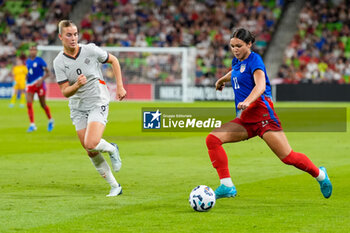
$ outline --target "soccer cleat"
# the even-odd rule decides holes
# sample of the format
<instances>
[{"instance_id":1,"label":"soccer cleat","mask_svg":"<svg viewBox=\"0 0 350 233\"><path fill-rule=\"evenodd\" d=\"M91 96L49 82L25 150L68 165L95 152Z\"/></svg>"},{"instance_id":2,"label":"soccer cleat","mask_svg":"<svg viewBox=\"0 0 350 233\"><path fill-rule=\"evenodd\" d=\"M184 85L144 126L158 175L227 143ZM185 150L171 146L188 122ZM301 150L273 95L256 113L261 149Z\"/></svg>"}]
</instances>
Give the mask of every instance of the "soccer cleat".
<instances>
[{"instance_id":1,"label":"soccer cleat","mask_svg":"<svg viewBox=\"0 0 350 233\"><path fill-rule=\"evenodd\" d=\"M48 127L47 128L48 132L51 132L53 130L54 126L54 121L52 118L50 121L49 119Z\"/></svg>"},{"instance_id":2,"label":"soccer cleat","mask_svg":"<svg viewBox=\"0 0 350 233\"><path fill-rule=\"evenodd\" d=\"M27 130L28 133L32 132L37 130L37 127L34 125L30 125L28 129Z\"/></svg>"},{"instance_id":3,"label":"soccer cleat","mask_svg":"<svg viewBox=\"0 0 350 233\"><path fill-rule=\"evenodd\" d=\"M326 169L327 168L323 167L318 168L323 171L325 174L325 179L322 181L318 181L319 185L320 183L320 188L322 193L325 198L329 198L331 196L332 192L332 185L330 180L326 171Z\"/></svg>"},{"instance_id":4,"label":"soccer cleat","mask_svg":"<svg viewBox=\"0 0 350 233\"><path fill-rule=\"evenodd\" d=\"M114 153L109 154L110 156L112 167L115 172L118 172L121 168L122 164L119 152L119 148L118 148L117 144L113 143L111 143L116 149Z\"/></svg>"},{"instance_id":5,"label":"soccer cleat","mask_svg":"<svg viewBox=\"0 0 350 233\"><path fill-rule=\"evenodd\" d=\"M215 191L216 199L228 197L234 197L238 194L237 193L235 186L229 187L228 187L223 184L221 184Z\"/></svg>"},{"instance_id":6,"label":"soccer cleat","mask_svg":"<svg viewBox=\"0 0 350 233\"><path fill-rule=\"evenodd\" d=\"M9 108L13 108L14 106L15 105L11 103L10 105L9 103Z\"/></svg>"},{"instance_id":7,"label":"soccer cleat","mask_svg":"<svg viewBox=\"0 0 350 233\"><path fill-rule=\"evenodd\" d=\"M119 185L118 187L112 187L109 194L107 195L106 196L106 197L110 197L117 196L122 194L122 188L120 184Z\"/></svg>"}]
</instances>

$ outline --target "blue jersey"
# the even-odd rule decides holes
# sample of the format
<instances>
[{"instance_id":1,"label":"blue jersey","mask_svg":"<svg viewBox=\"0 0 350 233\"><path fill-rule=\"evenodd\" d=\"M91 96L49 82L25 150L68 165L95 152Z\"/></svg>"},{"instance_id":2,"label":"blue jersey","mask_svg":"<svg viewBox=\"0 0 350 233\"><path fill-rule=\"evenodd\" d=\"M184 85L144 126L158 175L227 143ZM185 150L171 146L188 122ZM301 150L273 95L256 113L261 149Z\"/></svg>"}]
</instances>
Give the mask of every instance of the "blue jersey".
<instances>
[{"instance_id":1,"label":"blue jersey","mask_svg":"<svg viewBox=\"0 0 350 233\"><path fill-rule=\"evenodd\" d=\"M255 83L253 74L258 68L264 72L266 80L266 88L264 94L258 98L263 98L263 95L272 99L271 90L271 86L267 75L265 66L260 55L252 51L246 60L240 61L236 58L232 59L232 64L231 81L233 89L235 96L235 101L236 113L239 117L239 111L237 108L238 103L243 102L249 95L255 86Z\"/></svg>"},{"instance_id":2,"label":"blue jersey","mask_svg":"<svg viewBox=\"0 0 350 233\"><path fill-rule=\"evenodd\" d=\"M29 59L27 59L26 64L28 70L27 79L27 85L31 85L35 83L38 80L43 77L44 73L44 68L48 66L47 65L45 61L40 57L35 57L33 60Z\"/></svg>"}]
</instances>

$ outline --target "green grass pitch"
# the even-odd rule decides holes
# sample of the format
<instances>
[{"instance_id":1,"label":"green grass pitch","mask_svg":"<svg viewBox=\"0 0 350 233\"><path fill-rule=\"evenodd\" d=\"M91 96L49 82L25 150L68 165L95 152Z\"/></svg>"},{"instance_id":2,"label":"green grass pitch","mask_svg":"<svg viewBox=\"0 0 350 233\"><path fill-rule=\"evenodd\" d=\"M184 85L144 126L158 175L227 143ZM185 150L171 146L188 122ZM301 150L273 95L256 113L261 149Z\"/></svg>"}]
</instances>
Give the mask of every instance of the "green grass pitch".
<instances>
[{"instance_id":1,"label":"green grass pitch","mask_svg":"<svg viewBox=\"0 0 350 233\"><path fill-rule=\"evenodd\" d=\"M111 103L108 123L104 136L107 141L118 143L123 161L123 167L116 177L123 187L123 195L113 198L104 197L109 191L109 186L98 174L80 145L69 116L69 110L66 101L48 101L55 121L55 130L49 134L46 130L47 120L37 100L34 105L35 117L38 129L35 133L27 134L28 120L25 108L8 108L9 100L0 100L0 131L0 232L221 232L350 232L350 140L349 121L350 103L277 103L276 106L283 107L313 106L320 107L348 107L348 132L336 133L287 133L290 143L295 151L304 152L318 166L326 166L334 187L331 199L324 199L320 192L318 183L309 175L279 161L261 139L257 138L234 144L223 145L229 156L229 163L232 177L238 191L238 197L218 200L211 211L203 213L193 211L188 204L188 197L191 190L199 184L208 185L214 189L218 186L218 177L210 162L205 144L206 133L141 133L141 107L231 107L233 103L209 102L192 103L134 102Z\"/></svg>"}]
</instances>

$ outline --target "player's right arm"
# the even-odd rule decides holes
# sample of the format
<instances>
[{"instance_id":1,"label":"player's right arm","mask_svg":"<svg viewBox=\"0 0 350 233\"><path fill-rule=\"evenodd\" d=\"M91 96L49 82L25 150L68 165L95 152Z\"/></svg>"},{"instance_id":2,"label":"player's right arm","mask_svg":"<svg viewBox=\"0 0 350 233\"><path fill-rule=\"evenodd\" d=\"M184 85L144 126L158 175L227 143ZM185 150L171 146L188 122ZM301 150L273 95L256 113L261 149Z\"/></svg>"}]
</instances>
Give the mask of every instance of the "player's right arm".
<instances>
[{"instance_id":1,"label":"player's right arm","mask_svg":"<svg viewBox=\"0 0 350 233\"><path fill-rule=\"evenodd\" d=\"M55 74L57 82L58 83L62 94L66 97L70 97L76 93L80 87L86 84L87 80L85 76L86 75L80 74L77 79L77 80L74 84L70 84L68 77L65 72L65 69L63 63L60 56L57 56L53 62Z\"/></svg>"},{"instance_id":2,"label":"player's right arm","mask_svg":"<svg viewBox=\"0 0 350 233\"><path fill-rule=\"evenodd\" d=\"M86 84L87 80L85 75L81 74L78 77L77 81L72 85L69 85L68 79L66 82L60 83L59 82L60 89L63 95L68 98L69 97L75 94L80 87Z\"/></svg>"},{"instance_id":3,"label":"player's right arm","mask_svg":"<svg viewBox=\"0 0 350 233\"><path fill-rule=\"evenodd\" d=\"M226 75L222 76L219 80L218 79L215 85L216 86L216 90L222 91L224 87L226 82L231 81L231 72L233 71L229 71Z\"/></svg>"}]
</instances>

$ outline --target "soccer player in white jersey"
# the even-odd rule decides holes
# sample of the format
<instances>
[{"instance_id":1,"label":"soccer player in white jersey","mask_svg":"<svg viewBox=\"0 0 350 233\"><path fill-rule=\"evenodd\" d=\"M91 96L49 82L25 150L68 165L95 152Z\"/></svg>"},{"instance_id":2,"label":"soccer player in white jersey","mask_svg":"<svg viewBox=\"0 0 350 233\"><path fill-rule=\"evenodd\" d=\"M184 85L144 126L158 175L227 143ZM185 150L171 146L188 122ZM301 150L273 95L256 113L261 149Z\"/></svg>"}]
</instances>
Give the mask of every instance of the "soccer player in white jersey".
<instances>
[{"instance_id":1,"label":"soccer player in white jersey","mask_svg":"<svg viewBox=\"0 0 350 233\"><path fill-rule=\"evenodd\" d=\"M101 152L108 152L110 156L113 170L117 173L121 167L121 160L119 154L119 150L117 145L106 141L102 137L107 121L109 101L110 101L109 92L101 72L100 63L111 63L116 80L117 86L117 97L120 101L126 96L126 92L123 86L121 71L118 59L114 56L104 51L94 44L78 44L78 30L76 25L70 20L63 20L58 24L59 30L59 37L63 45L63 50L57 56L54 61L54 67L56 78L61 90L62 94L69 99L70 115L81 143L99 173L111 186L111 192L106 196L116 196L122 193L122 189L116 180L107 162L101 154Z\"/></svg>"}]
</instances>

